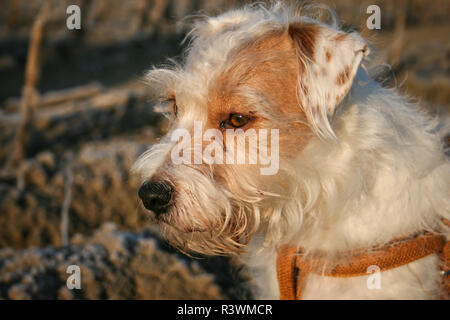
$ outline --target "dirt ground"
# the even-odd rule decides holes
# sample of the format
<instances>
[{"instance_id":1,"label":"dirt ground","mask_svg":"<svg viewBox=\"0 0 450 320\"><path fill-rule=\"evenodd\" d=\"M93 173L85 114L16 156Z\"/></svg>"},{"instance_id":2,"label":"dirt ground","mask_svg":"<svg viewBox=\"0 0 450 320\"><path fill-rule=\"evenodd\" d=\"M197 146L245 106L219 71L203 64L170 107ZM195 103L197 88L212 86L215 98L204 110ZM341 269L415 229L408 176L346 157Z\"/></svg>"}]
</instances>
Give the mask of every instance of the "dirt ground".
<instances>
[{"instance_id":1,"label":"dirt ground","mask_svg":"<svg viewBox=\"0 0 450 320\"><path fill-rule=\"evenodd\" d=\"M35 249L31 248L19 251L8 249L0 249L0 298L5 299L187 299L241 299L249 296L245 278L249 279L236 261L224 258L200 259L196 260L190 259L168 248L156 232L149 229L136 233L118 231L114 223L106 223L87 239L79 234L75 235L70 246ZM81 286L80 290L69 290L66 285L68 277L67 269L71 265L80 266Z\"/></svg>"},{"instance_id":2,"label":"dirt ground","mask_svg":"<svg viewBox=\"0 0 450 320\"><path fill-rule=\"evenodd\" d=\"M237 260L220 257L193 259L183 255L167 245L149 221L136 196L139 183L130 173L130 167L137 157L167 130L167 122L153 111L147 88L140 79L146 69L180 53L182 48L179 43L188 29L179 22L194 12L215 13L247 1L203 0L129 0L64 0L54 2L42 44L41 75L37 87L39 98L25 150L25 158L17 171L0 174L0 299L250 299L248 271ZM389 87L396 87L422 105L425 110L446 117L450 111L450 23L448 16L450 1L405 0L401 11L404 17L404 25L398 25L400 1L382 1L330 0L325 2L338 13L344 26L360 29L374 46L373 64L387 63L380 71L379 80ZM0 18L0 168L4 166L12 149L15 132L20 120L20 97L24 76L29 34L42 0L3 0ZM70 32L65 28L65 9L68 3L80 5L84 10L82 31ZM380 5L382 12L382 29L369 31L360 28L366 17L365 9L369 3ZM71 264L79 265L83 271L82 291L66 289L66 267ZM64 202L68 202L68 232L63 231Z\"/></svg>"}]
</instances>

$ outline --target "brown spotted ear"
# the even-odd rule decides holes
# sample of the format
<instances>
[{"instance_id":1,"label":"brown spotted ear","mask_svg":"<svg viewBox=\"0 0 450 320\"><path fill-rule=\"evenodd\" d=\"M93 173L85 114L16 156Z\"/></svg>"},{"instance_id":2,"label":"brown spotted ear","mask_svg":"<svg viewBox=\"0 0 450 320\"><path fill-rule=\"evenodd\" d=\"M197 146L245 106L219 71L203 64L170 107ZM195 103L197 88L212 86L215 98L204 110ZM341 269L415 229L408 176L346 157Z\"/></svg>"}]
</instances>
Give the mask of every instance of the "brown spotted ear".
<instances>
[{"instance_id":1,"label":"brown spotted ear","mask_svg":"<svg viewBox=\"0 0 450 320\"><path fill-rule=\"evenodd\" d=\"M294 42L298 59L298 93L299 101L313 130L321 137L335 137L328 119L334 112L336 107L343 99L351 88L354 78L362 60L369 53L369 49L362 37L356 33L346 33L321 25L305 23L294 23L289 26L288 33Z\"/></svg>"}]
</instances>

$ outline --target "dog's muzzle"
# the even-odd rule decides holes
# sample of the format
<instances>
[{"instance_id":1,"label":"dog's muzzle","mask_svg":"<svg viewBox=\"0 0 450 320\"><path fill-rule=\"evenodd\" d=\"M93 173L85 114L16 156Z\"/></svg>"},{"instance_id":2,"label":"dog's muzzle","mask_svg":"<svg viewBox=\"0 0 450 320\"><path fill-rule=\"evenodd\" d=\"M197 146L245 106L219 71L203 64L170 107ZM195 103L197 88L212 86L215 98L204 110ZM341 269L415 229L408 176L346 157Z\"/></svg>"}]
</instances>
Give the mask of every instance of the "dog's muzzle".
<instances>
[{"instance_id":1,"label":"dog's muzzle","mask_svg":"<svg viewBox=\"0 0 450 320\"><path fill-rule=\"evenodd\" d=\"M166 212L170 206L173 191L171 187L167 184L163 182L145 182L140 188L138 194L142 201L145 208L154 212L158 216Z\"/></svg>"}]
</instances>

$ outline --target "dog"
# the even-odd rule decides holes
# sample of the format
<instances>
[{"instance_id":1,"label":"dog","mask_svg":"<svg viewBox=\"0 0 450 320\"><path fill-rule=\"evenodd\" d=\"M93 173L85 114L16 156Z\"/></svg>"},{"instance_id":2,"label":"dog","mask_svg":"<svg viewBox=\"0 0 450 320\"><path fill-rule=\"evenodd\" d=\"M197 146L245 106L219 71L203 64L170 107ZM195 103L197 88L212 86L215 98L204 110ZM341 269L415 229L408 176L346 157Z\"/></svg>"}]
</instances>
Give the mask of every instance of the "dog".
<instances>
[{"instance_id":1,"label":"dog","mask_svg":"<svg viewBox=\"0 0 450 320\"><path fill-rule=\"evenodd\" d=\"M369 255L379 247L382 253L426 245L410 243L410 238L421 242L424 234L449 236L449 227L443 222L450 217L450 164L444 153L441 126L436 118L427 115L393 89L385 88L372 78L365 65L369 58L370 47L358 33L341 31L332 12L329 21L318 19L306 9L292 9L280 1L269 5L251 5L197 21L189 34L189 42L182 61L148 71L146 78L158 101L157 107L174 123L167 135L139 157L132 170L142 178L139 197L170 243L186 253L238 255L252 271L255 297L263 299L287 298L281 287L299 288L295 278L282 285L283 248L294 248L290 255L317 262L318 255L324 262L316 273L311 270L301 285L301 299L438 299L442 293L440 263L436 249L394 266L390 265L377 273L334 274L325 272L340 261L348 265L355 253L361 249ZM298 271L299 261L286 272L291 275ZM375 287L369 285L376 275Z\"/></svg>"}]
</instances>

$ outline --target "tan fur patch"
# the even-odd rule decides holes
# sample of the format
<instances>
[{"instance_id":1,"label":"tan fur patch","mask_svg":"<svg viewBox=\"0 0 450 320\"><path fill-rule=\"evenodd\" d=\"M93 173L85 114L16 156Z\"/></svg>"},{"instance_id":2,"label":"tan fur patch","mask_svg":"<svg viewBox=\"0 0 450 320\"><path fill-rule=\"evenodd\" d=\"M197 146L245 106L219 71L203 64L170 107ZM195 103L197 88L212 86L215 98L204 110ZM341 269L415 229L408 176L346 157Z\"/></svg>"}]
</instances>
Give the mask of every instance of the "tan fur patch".
<instances>
[{"instance_id":1,"label":"tan fur patch","mask_svg":"<svg viewBox=\"0 0 450 320\"><path fill-rule=\"evenodd\" d=\"M344 92L344 93L337 96L336 99L336 104L340 103L344 96L345 96L346 92Z\"/></svg>"},{"instance_id":2,"label":"tan fur patch","mask_svg":"<svg viewBox=\"0 0 450 320\"><path fill-rule=\"evenodd\" d=\"M330 62L332 56L330 51L327 49L325 53L326 58L326 62Z\"/></svg>"},{"instance_id":3,"label":"tan fur patch","mask_svg":"<svg viewBox=\"0 0 450 320\"><path fill-rule=\"evenodd\" d=\"M346 66L344 70L339 73L336 80L337 85L343 86L341 85L343 85L349 80L350 76L350 67L348 66Z\"/></svg>"},{"instance_id":4,"label":"tan fur patch","mask_svg":"<svg viewBox=\"0 0 450 320\"><path fill-rule=\"evenodd\" d=\"M248 114L252 110L255 114L255 119L244 128L265 129L270 128L279 129L280 149L280 156L294 156L292 150L300 150L312 134L306 124L306 117L297 98L297 79L298 75L297 62L298 58L296 45L292 40L290 33L280 32L273 32L262 37L256 41L249 42L240 47L230 58L230 67L218 78L210 89L208 126L217 128L220 121L227 118L230 113L237 113ZM259 105L251 105L239 92L239 88L251 88L258 92L273 105L273 110L264 110L273 114L274 119L283 118L297 119L291 123L277 124L260 116L258 112ZM306 46L311 54L314 46L309 40L301 46ZM307 26L307 35L303 39L310 39L312 29ZM305 86L301 89L306 96L309 92L309 88Z\"/></svg>"},{"instance_id":5,"label":"tan fur patch","mask_svg":"<svg viewBox=\"0 0 450 320\"><path fill-rule=\"evenodd\" d=\"M288 32L289 35L293 40L296 46L299 55L306 57L314 61L314 57L316 41L319 31L318 26L313 24L299 23L294 23L289 25Z\"/></svg>"}]
</instances>

